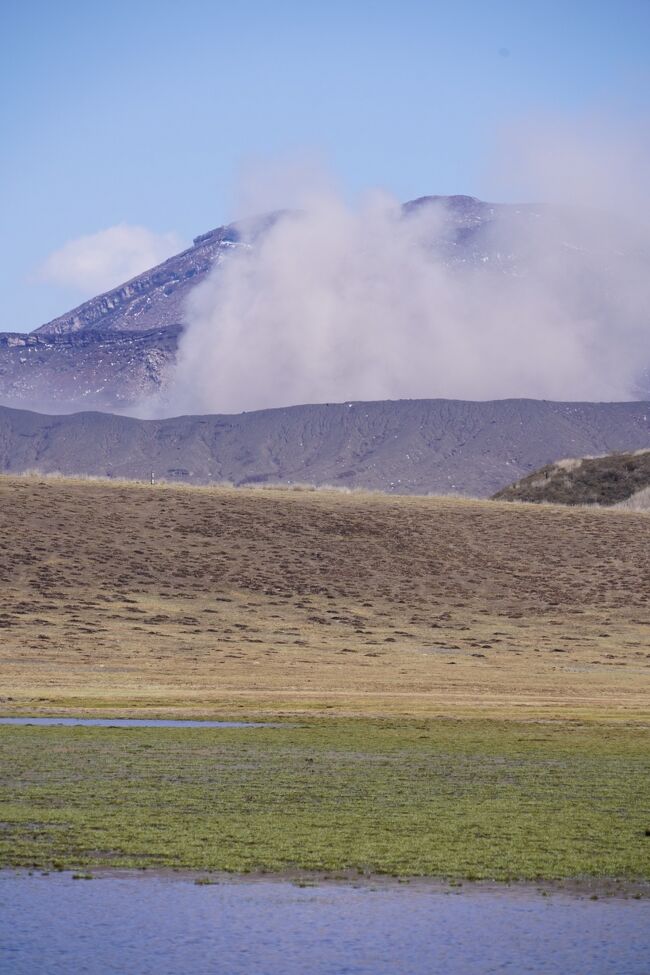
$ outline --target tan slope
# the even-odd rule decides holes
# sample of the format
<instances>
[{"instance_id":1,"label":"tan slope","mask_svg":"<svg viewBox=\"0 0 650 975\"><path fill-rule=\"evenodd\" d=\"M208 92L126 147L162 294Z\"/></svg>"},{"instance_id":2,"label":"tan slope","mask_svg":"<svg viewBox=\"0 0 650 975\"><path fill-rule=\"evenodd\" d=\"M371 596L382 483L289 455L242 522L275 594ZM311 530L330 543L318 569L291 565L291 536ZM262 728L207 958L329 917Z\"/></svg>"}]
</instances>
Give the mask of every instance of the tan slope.
<instances>
[{"instance_id":1,"label":"tan slope","mask_svg":"<svg viewBox=\"0 0 650 975\"><path fill-rule=\"evenodd\" d=\"M0 579L3 589L0 652L5 713L100 706L127 713L139 709L202 714L228 711L470 714L647 718L650 686L650 520L637 513L331 492L207 489L5 477L0 478Z\"/></svg>"}]
</instances>

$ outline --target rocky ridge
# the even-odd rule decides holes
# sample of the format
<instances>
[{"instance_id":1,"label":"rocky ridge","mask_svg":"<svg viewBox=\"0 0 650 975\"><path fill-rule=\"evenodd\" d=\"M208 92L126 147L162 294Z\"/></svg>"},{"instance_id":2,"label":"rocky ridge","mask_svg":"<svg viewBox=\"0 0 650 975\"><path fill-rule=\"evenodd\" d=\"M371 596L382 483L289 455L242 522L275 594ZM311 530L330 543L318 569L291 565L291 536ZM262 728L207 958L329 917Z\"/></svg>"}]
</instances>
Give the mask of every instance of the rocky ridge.
<instances>
[{"instance_id":1,"label":"rocky ridge","mask_svg":"<svg viewBox=\"0 0 650 975\"><path fill-rule=\"evenodd\" d=\"M375 489L397 494L455 493L485 497L561 456L650 448L650 402L608 404L562 403L528 400L505 400L482 403L448 400L405 400L301 406L231 415L191 416L146 421L106 413L88 412L54 416L0 407L0 473L19 473L31 470L148 480L153 472L156 478L199 484L229 481L238 484L308 484Z\"/></svg>"}]
</instances>

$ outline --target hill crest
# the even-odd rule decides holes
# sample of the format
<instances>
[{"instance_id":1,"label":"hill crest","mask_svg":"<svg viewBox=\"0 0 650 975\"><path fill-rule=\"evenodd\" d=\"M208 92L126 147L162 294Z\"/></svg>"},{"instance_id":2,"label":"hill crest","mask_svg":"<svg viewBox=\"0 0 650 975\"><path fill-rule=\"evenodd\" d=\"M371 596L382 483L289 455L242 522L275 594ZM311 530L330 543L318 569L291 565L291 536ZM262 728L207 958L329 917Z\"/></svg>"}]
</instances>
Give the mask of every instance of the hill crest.
<instances>
[{"instance_id":1,"label":"hill crest","mask_svg":"<svg viewBox=\"0 0 650 975\"><path fill-rule=\"evenodd\" d=\"M158 420L140 420L124 416L92 412L53 416L0 407L0 471L20 473L31 469L147 480L152 476L191 483L305 483L373 489L396 494L457 494L487 496L559 456L571 453L597 453L644 448L650 444L650 402L609 404L567 403L527 400L480 402L449 400L401 400L300 406L229 415L184 416Z\"/></svg>"}]
</instances>

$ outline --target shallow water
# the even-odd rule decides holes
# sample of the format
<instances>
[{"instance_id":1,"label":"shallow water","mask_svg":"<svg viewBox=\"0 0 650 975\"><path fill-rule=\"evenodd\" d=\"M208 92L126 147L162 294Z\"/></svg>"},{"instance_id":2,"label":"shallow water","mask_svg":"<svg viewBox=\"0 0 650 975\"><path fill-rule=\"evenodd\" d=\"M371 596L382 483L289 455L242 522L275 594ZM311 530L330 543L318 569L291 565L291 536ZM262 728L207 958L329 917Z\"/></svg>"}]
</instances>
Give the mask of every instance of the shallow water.
<instances>
[{"instance_id":1,"label":"shallow water","mask_svg":"<svg viewBox=\"0 0 650 975\"><path fill-rule=\"evenodd\" d=\"M198 887L191 880L151 876L114 875L89 881L72 879L71 874L34 875L0 871L0 972L4 975L119 975L181 975L365 975L508 975L647 975L650 965L650 902L616 899L592 901L558 893L545 897L534 891L464 889L459 894L419 885L386 885L376 888L329 884L303 888L282 881L245 881Z\"/></svg>"},{"instance_id":2,"label":"shallow water","mask_svg":"<svg viewBox=\"0 0 650 975\"><path fill-rule=\"evenodd\" d=\"M159 719L101 718L37 717L0 717L0 725L69 726L125 728L161 728L165 727L178 728L229 728L252 727L270 727L261 723L251 722L223 721L212 721Z\"/></svg>"}]
</instances>

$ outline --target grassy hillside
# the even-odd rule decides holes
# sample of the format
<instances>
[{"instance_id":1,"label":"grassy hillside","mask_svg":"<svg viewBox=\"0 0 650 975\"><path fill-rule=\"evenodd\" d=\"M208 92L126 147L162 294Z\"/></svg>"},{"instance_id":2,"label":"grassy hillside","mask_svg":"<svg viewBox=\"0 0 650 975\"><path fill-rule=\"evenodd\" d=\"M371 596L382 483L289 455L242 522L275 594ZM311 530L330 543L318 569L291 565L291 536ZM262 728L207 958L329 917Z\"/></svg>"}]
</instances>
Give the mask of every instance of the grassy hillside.
<instances>
[{"instance_id":1,"label":"grassy hillside","mask_svg":"<svg viewBox=\"0 0 650 975\"><path fill-rule=\"evenodd\" d=\"M546 466L498 492L493 496L495 500L556 503L574 505L585 504L615 505L637 499L639 511L646 508L643 499L650 487L650 449L631 453L617 453L600 457L564 460ZM637 504L633 503L628 506L634 508Z\"/></svg>"},{"instance_id":2,"label":"grassy hillside","mask_svg":"<svg viewBox=\"0 0 650 975\"><path fill-rule=\"evenodd\" d=\"M110 710L111 714L272 714L573 716L623 719L647 717L650 685L648 582L650 578L650 520L640 513L315 491L230 490L4 477L0 479L0 540L2 713Z\"/></svg>"}]
</instances>

